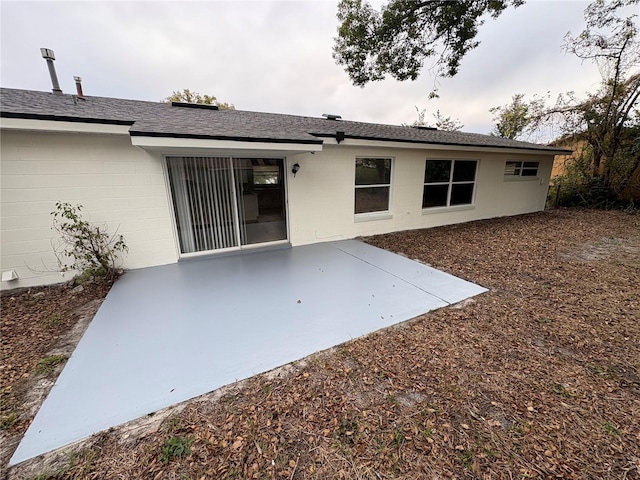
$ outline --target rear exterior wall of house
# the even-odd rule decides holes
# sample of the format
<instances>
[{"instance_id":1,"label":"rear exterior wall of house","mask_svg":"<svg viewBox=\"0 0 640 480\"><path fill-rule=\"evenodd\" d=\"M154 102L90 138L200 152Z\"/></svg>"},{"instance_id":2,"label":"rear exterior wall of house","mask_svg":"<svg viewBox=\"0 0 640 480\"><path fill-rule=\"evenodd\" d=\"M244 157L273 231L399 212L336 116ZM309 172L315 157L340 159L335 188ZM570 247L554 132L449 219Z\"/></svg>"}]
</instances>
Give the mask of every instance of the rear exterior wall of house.
<instances>
[{"instance_id":1,"label":"rear exterior wall of house","mask_svg":"<svg viewBox=\"0 0 640 480\"><path fill-rule=\"evenodd\" d=\"M412 229L424 228L494 217L527 213L544 209L553 160L553 155L465 152L428 149L365 147L328 145L314 155L308 154L290 155L286 158L289 240L293 246ZM57 237L51 228L53 211L57 201L83 205L85 219L100 224L105 224L125 237L129 252L124 259L123 267L129 269L173 263L179 260L179 249L174 224L163 156L134 147L128 135L107 135L2 131L0 164L1 186L1 271L16 270L20 280L2 283L2 289L48 284L68 280L71 274L60 275L52 246ZM426 159L477 160L473 205L422 210L422 200ZM355 160L360 157L391 158L391 186L388 212L354 216ZM506 161L539 161L538 176L525 178L508 178L503 175ZM296 161L302 167L295 177L289 171Z\"/></svg>"},{"instance_id":2,"label":"rear exterior wall of house","mask_svg":"<svg viewBox=\"0 0 640 480\"><path fill-rule=\"evenodd\" d=\"M289 178L290 237L294 245L298 245L414 229L433 227L495 217L521 214L544 210L553 161L553 155L471 152L466 151L326 146L321 154L305 154L292 157L288 163L298 163L301 167L297 176ZM423 209L422 204L426 159L435 160L477 160L473 205ZM392 158L390 202L388 213L355 216L354 212L355 160L364 157ZM504 176L506 161L524 161L539 162L538 175L529 177Z\"/></svg>"},{"instance_id":3,"label":"rear exterior wall of house","mask_svg":"<svg viewBox=\"0 0 640 480\"><path fill-rule=\"evenodd\" d=\"M129 269L176 262L177 258L161 156L155 159L144 151L133 147L128 136L3 131L0 154L1 194L1 271L16 270L19 280L1 283L3 289L53 283L69 280L73 274L60 275L52 244L58 238L52 228L52 215L57 201L83 205L83 218L97 224L107 224L112 232L123 234L130 249L123 266Z\"/></svg>"}]
</instances>

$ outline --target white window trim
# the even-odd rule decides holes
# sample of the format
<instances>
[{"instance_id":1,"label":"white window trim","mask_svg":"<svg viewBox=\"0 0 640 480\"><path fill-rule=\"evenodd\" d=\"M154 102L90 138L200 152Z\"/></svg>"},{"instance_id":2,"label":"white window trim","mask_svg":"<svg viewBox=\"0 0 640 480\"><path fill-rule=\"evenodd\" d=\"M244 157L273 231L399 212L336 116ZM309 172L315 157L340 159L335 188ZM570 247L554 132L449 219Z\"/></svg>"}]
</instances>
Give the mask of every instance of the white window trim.
<instances>
[{"instance_id":1,"label":"white window trim","mask_svg":"<svg viewBox=\"0 0 640 480\"><path fill-rule=\"evenodd\" d=\"M422 215L427 215L447 212L451 212L469 210L473 210L476 208L474 204L466 204L462 205L456 205L447 207L445 206L434 207L422 208Z\"/></svg>"},{"instance_id":2,"label":"white window trim","mask_svg":"<svg viewBox=\"0 0 640 480\"><path fill-rule=\"evenodd\" d=\"M425 214L442 212L447 211L468 210L475 209L475 200L477 188L477 180L480 161L477 159L451 158L427 158L425 161L425 165L424 169L426 172L426 166L428 161L451 161L451 166L449 180L448 182L433 182L427 183L423 181L423 193L425 186L441 185L445 185L449 186L447 194L447 205L443 206L426 207L422 207L422 213ZM454 182L453 177L455 162L458 161L473 161L476 163L476 167L473 181L462 181ZM450 205L452 189L452 185L462 185L465 184L474 184L471 203L458 205Z\"/></svg>"},{"instance_id":3,"label":"white window trim","mask_svg":"<svg viewBox=\"0 0 640 480\"><path fill-rule=\"evenodd\" d=\"M360 155L355 157L354 162L360 159L378 159L391 160L390 179L389 184L361 185L355 185L355 168L354 171L354 178L353 182L354 188L354 211L355 209L355 190L359 188L389 187L389 196L387 209L373 212L354 213L354 220L356 223L363 222L387 219L393 218L391 211L393 192L393 182L395 166L395 157L389 156Z\"/></svg>"},{"instance_id":4,"label":"white window trim","mask_svg":"<svg viewBox=\"0 0 640 480\"><path fill-rule=\"evenodd\" d=\"M356 223L372 221L381 220L392 219L393 215L389 212L382 211L380 212L371 212L356 214L354 220Z\"/></svg>"},{"instance_id":5,"label":"white window trim","mask_svg":"<svg viewBox=\"0 0 640 480\"><path fill-rule=\"evenodd\" d=\"M505 170L507 163L520 163L519 172L518 174L508 174L503 171L503 175L504 181L536 181L540 179L540 161L528 160L507 160L505 163ZM524 167L525 162L537 163L538 165L536 169L536 175L532 176L523 176L522 173L525 169L530 170L534 167Z\"/></svg>"}]
</instances>

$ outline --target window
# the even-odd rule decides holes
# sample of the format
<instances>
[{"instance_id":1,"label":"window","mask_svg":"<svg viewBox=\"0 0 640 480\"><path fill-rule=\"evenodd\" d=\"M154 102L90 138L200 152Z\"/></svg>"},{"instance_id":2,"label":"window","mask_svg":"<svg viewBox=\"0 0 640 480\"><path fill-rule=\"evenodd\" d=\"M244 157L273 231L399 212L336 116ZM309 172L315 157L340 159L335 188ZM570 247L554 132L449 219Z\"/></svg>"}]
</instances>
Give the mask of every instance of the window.
<instances>
[{"instance_id":1,"label":"window","mask_svg":"<svg viewBox=\"0 0 640 480\"><path fill-rule=\"evenodd\" d=\"M280 169L278 165L272 166L266 165L268 166L253 166L253 183L256 185L278 185L280 182Z\"/></svg>"},{"instance_id":2,"label":"window","mask_svg":"<svg viewBox=\"0 0 640 480\"><path fill-rule=\"evenodd\" d=\"M504 175L507 177L537 177L538 173L539 166L539 162L507 161L505 166Z\"/></svg>"},{"instance_id":3,"label":"window","mask_svg":"<svg viewBox=\"0 0 640 480\"><path fill-rule=\"evenodd\" d=\"M473 160L426 160L422 207L426 208L455 206L462 205L472 205L477 166L477 161Z\"/></svg>"},{"instance_id":4,"label":"window","mask_svg":"<svg viewBox=\"0 0 640 480\"><path fill-rule=\"evenodd\" d=\"M392 158L357 158L355 162L355 214L378 212L385 212L389 210L389 206L391 179L391 172Z\"/></svg>"}]
</instances>

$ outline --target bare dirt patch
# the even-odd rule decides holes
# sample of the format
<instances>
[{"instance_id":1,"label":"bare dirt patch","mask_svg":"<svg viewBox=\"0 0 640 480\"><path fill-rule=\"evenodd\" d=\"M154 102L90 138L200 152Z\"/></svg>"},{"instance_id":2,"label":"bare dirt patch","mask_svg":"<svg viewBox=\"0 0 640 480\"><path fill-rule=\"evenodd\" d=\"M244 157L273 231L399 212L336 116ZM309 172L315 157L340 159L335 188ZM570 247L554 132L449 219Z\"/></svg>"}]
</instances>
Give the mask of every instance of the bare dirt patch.
<instances>
[{"instance_id":1,"label":"bare dirt patch","mask_svg":"<svg viewBox=\"0 0 640 480\"><path fill-rule=\"evenodd\" d=\"M548 212L367 238L367 242L408 256L485 286L491 290L456 308L445 308L314 355L283 369L257 376L159 414L159 420L135 430L136 422L110 431L48 457L56 462L32 461L12 469L9 478L69 479L120 478L164 479L187 478L367 479L520 478L640 479L640 299L640 252L634 248L617 248L640 244L640 217L619 212L556 210ZM604 239L617 239L597 255L583 256L585 245L601 245Z\"/></svg>"},{"instance_id":2,"label":"bare dirt patch","mask_svg":"<svg viewBox=\"0 0 640 480\"><path fill-rule=\"evenodd\" d=\"M602 260L615 256L636 255L640 252L640 244L637 239L627 238L606 237L598 238L596 241L579 245L574 251L560 253L560 257L567 260L573 260L589 262L589 261Z\"/></svg>"}]
</instances>

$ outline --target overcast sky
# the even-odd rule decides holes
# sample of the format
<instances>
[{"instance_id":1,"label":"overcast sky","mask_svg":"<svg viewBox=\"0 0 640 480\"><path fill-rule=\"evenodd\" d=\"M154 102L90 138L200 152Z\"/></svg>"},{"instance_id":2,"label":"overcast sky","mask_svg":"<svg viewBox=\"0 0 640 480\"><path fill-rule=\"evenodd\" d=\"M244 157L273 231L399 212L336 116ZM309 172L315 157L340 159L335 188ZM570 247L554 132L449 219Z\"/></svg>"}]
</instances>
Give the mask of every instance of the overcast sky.
<instances>
[{"instance_id":1,"label":"overcast sky","mask_svg":"<svg viewBox=\"0 0 640 480\"><path fill-rule=\"evenodd\" d=\"M182 88L217 96L219 100L234 103L237 109L318 116L324 113L339 113L344 119L392 124L411 123L417 118L414 106L458 118L465 126L463 130L488 134L492 127L490 107L508 103L514 93L559 93L571 90L580 95L593 90L600 79L596 68L560 51L564 35L569 31L578 34L584 26L583 11L588 2L579 1L529 0L523 7L506 11L498 20L488 19L479 36L480 46L465 57L458 77L439 81L440 99L426 101L435 80L425 71L416 82L400 82L390 79L361 88L352 86L345 71L332 60L333 39L336 35L337 1L185 2L61 2L1 1L0 80L3 87L50 91L51 85L45 61L40 57L40 46L55 50L57 70L63 92L74 93L73 75L82 76L85 95L91 95L157 101Z\"/></svg>"}]
</instances>

